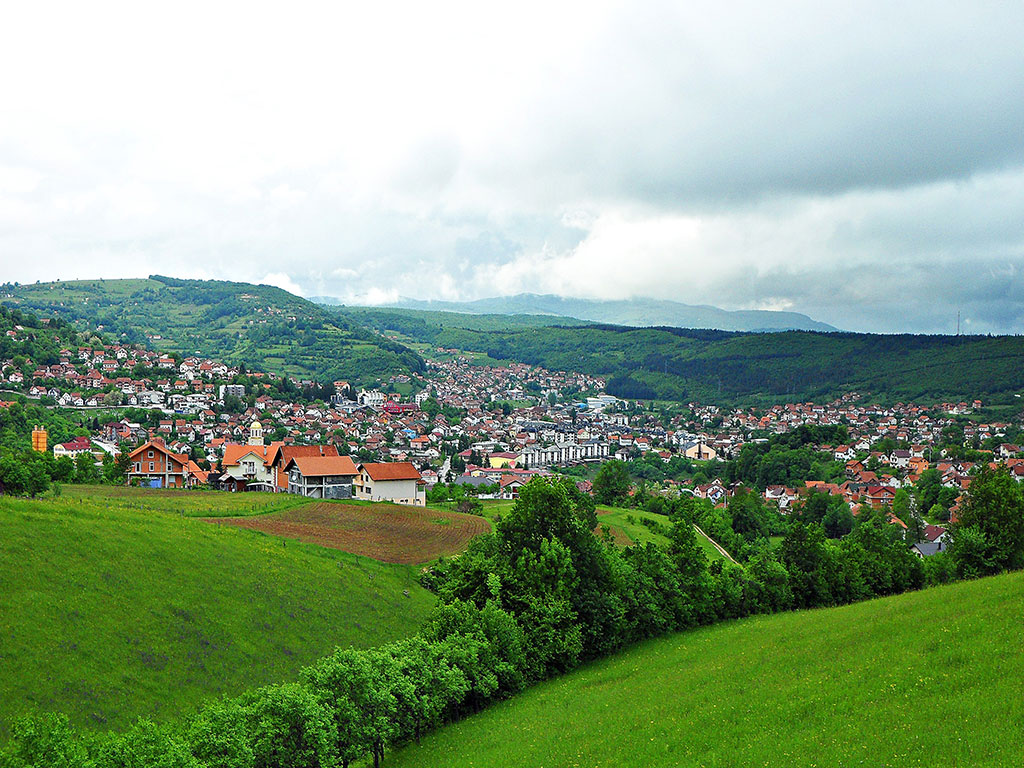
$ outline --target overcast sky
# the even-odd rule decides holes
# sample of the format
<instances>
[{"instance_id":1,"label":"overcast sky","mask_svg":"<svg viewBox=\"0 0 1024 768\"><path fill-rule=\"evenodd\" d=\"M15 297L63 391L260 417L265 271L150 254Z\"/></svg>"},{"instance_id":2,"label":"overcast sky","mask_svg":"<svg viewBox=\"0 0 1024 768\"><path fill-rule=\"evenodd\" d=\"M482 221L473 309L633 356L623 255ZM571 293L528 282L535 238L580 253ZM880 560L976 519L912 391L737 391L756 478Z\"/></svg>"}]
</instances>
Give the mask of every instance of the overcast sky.
<instances>
[{"instance_id":1,"label":"overcast sky","mask_svg":"<svg viewBox=\"0 0 1024 768\"><path fill-rule=\"evenodd\" d=\"M594 298L656 297L729 308L792 309L849 330L953 332L958 308L970 332L1024 332L1024 4L1017 2L552 3L272 4L20 3L0 13L0 280L26 281L161 274L273 283L302 294L378 303L399 297L469 299L528 291Z\"/></svg>"}]
</instances>

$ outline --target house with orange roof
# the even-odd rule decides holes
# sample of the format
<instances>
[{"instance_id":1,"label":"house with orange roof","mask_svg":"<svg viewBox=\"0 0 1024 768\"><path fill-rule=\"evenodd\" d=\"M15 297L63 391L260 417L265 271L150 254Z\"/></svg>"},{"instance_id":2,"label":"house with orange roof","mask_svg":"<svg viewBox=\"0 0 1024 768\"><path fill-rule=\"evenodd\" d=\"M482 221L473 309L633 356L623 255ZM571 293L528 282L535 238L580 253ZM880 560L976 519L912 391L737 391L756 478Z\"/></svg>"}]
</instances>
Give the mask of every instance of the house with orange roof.
<instances>
[{"instance_id":1,"label":"house with orange roof","mask_svg":"<svg viewBox=\"0 0 1024 768\"><path fill-rule=\"evenodd\" d=\"M335 455L301 455L290 457L285 465L283 474L288 478L288 492L313 498L326 499L349 499L353 497L353 481L360 472L350 457L337 455L335 451Z\"/></svg>"},{"instance_id":2,"label":"house with orange roof","mask_svg":"<svg viewBox=\"0 0 1024 768\"><path fill-rule=\"evenodd\" d=\"M424 506L426 502L425 485L418 470L409 462L394 462L390 463L366 463L358 465L358 473L353 484L353 498L374 501L388 501L400 504Z\"/></svg>"},{"instance_id":3,"label":"house with orange roof","mask_svg":"<svg viewBox=\"0 0 1024 768\"><path fill-rule=\"evenodd\" d=\"M270 467L270 463L278 450L282 447L283 443L275 441L269 445L263 444L263 429L259 421L254 421L250 427L250 434L248 444L224 444L224 454L221 461L224 473L220 481L235 491L248 490L274 491L276 487Z\"/></svg>"},{"instance_id":4,"label":"house with orange roof","mask_svg":"<svg viewBox=\"0 0 1024 768\"><path fill-rule=\"evenodd\" d=\"M301 457L335 457L339 455L339 451L335 445L301 445L301 446L282 444L275 448L271 453L268 464L276 490L280 492L290 492L290 480L286 467L291 459Z\"/></svg>"}]
</instances>

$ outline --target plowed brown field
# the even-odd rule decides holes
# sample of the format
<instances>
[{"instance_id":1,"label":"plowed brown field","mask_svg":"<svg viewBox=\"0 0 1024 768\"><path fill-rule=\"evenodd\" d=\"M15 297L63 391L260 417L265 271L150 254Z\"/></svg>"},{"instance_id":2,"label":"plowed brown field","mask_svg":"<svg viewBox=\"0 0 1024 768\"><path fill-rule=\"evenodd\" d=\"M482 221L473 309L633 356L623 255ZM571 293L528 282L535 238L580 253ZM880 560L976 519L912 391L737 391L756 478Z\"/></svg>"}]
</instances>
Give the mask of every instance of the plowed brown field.
<instances>
[{"instance_id":1,"label":"plowed brown field","mask_svg":"<svg viewBox=\"0 0 1024 768\"><path fill-rule=\"evenodd\" d=\"M441 555L450 555L462 552L472 537L491 531L490 522L480 517L441 510L386 504L363 505L334 502L321 502L267 515L226 518L205 518L208 522L235 526L329 547L391 563L416 564L430 561Z\"/></svg>"}]
</instances>

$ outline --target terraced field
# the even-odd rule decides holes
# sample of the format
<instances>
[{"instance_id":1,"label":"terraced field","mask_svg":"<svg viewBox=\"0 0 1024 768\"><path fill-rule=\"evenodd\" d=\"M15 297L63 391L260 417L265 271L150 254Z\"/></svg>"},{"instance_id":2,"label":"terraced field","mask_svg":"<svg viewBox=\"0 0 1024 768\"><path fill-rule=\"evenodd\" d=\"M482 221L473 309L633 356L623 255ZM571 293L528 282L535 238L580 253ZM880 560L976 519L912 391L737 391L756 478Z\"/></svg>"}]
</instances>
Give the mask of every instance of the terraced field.
<instances>
[{"instance_id":1,"label":"terraced field","mask_svg":"<svg viewBox=\"0 0 1024 768\"><path fill-rule=\"evenodd\" d=\"M401 564L418 564L428 562L442 555L451 555L462 551L473 537L491 531L491 523L482 517L432 508L421 508L389 504L348 504L341 502L318 502L270 514L248 517L206 518L210 523L224 524L285 538L293 539L372 558L383 562Z\"/></svg>"}]
</instances>

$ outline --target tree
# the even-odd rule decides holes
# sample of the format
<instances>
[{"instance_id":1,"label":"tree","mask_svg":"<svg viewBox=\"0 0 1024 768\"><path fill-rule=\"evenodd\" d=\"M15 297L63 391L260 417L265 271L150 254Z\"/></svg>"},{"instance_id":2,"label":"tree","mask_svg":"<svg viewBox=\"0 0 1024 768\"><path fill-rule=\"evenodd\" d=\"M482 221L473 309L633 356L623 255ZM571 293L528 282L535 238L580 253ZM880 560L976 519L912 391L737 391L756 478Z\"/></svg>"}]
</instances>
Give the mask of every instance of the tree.
<instances>
[{"instance_id":1,"label":"tree","mask_svg":"<svg viewBox=\"0 0 1024 768\"><path fill-rule=\"evenodd\" d=\"M294 682L262 688L245 694L239 700L246 711L255 766L288 766L296 768L321 768L332 764L332 714L307 687Z\"/></svg>"},{"instance_id":2,"label":"tree","mask_svg":"<svg viewBox=\"0 0 1024 768\"><path fill-rule=\"evenodd\" d=\"M727 512L732 517L732 529L749 541L753 541L759 538L767 537L769 533L769 523L768 516L759 494L754 493L747 489L741 487L727 502Z\"/></svg>"},{"instance_id":3,"label":"tree","mask_svg":"<svg viewBox=\"0 0 1024 768\"><path fill-rule=\"evenodd\" d=\"M19 495L28 492L31 481L26 463L13 455L5 455L0 460L0 485L6 494Z\"/></svg>"},{"instance_id":4,"label":"tree","mask_svg":"<svg viewBox=\"0 0 1024 768\"><path fill-rule=\"evenodd\" d=\"M952 540L950 552L962 575L979 575L1024 567L1024 492L1004 463L993 469L982 463L973 478L961 506L957 523L952 526Z\"/></svg>"},{"instance_id":5,"label":"tree","mask_svg":"<svg viewBox=\"0 0 1024 768\"><path fill-rule=\"evenodd\" d=\"M237 700L228 700L207 705L188 723L186 737L193 754L205 768L248 768L254 764L254 754L249 742L246 711Z\"/></svg>"},{"instance_id":6,"label":"tree","mask_svg":"<svg viewBox=\"0 0 1024 768\"><path fill-rule=\"evenodd\" d=\"M167 727L158 725L146 719L139 719L129 730L106 745L100 751L99 757L91 764L96 768L202 768L185 743Z\"/></svg>"},{"instance_id":7,"label":"tree","mask_svg":"<svg viewBox=\"0 0 1024 768\"><path fill-rule=\"evenodd\" d=\"M50 713L19 718L13 723L11 739L6 750L0 753L0 764L14 768L30 767L65 768L76 768L87 763L86 749L71 726L67 715Z\"/></svg>"},{"instance_id":8,"label":"tree","mask_svg":"<svg viewBox=\"0 0 1024 768\"><path fill-rule=\"evenodd\" d=\"M100 476L93 455L89 452L78 454L75 458L75 473L74 482L83 484L98 482Z\"/></svg>"},{"instance_id":9,"label":"tree","mask_svg":"<svg viewBox=\"0 0 1024 768\"><path fill-rule=\"evenodd\" d=\"M836 497L842 504L840 505L830 504L828 509L822 521L822 525L828 537L834 539L842 538L851 532L854 526L854 519L849 507L841 497Z\"/></svg>"},{"instance_id":10,"label":"tree","mask_svg":"<svg viewBox=\"0 0 1024 768\"><path fill-rule=\"evenodd\" d=\"M611 460L602 465L595 478L592 486L595 499L598 503L614 506L621 504L627 499L630 486L630 479L627 467L623 461Z\"/></svg>"}]
</instances>

